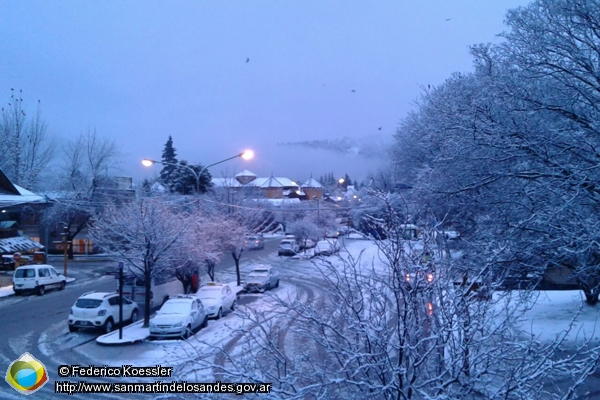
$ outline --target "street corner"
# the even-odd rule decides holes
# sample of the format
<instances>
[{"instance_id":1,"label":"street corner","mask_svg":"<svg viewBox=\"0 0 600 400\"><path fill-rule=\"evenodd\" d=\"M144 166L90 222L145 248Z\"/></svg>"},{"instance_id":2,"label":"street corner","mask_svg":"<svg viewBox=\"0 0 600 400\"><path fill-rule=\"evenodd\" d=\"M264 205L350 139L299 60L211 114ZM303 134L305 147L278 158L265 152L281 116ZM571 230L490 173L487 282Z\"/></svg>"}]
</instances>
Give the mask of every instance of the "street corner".
<instances>
[{"instance_id":1,"label":"street corner","mask_svg":"<svg viewBox=\"0 0 600 400\"><path fill-rule=\"evenodd\" d=\"M150 337L149 328L143 328L143 320L126 326L122 328L122 338L119 337L119 328L111 332L96 338L96 344L107 346L114 346L134 344L142 342L146 340Z\"/></svg>"}]
</instances>

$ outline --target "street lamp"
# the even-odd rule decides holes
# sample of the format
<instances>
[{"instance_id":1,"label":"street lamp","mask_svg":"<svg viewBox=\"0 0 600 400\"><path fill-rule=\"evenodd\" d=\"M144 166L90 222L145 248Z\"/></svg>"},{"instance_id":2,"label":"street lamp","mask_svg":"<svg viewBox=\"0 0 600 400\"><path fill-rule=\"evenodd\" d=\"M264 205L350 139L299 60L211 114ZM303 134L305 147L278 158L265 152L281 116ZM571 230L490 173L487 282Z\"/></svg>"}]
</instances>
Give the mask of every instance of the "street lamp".
<instances>
[{"instance_id":1,"label":"street lamp","mask_svg":"<svg viewBox=\"0 0 600 400\"><path fill-rule=\"evenodd\" d=\"M200 178L205 171L210 167L236 158L242 158L246 160L252 159L255 153L251 150L245 150L245 151L220 161L210 164L206 166L198 173L192 168L189 166L180 164L163 162L150 159L143 159L142 164L147 167L149 167L156 163L160 164L186 168L187 169L192 172L196 180L196 192L199 193L200 191Z\"/></svg>"}]
</instances>

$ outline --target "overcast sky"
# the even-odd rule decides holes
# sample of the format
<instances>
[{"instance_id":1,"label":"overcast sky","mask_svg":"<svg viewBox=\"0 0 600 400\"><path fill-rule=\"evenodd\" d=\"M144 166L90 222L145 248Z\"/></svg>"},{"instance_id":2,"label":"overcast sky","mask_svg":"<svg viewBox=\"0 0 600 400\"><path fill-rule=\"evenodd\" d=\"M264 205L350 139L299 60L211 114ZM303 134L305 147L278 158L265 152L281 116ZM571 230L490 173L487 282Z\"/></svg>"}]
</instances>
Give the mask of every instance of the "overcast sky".
<instances>
[{"instance_id":1,"label":"overcast sky","mask_svg":"<svg viewBox=\"0 0 600 400\"><path fill-rule=\"evenodd\" d=\"M90 128L117 141L125 156L122 174L139 179L155 175L160 167L144 168L139 161L145 157L160 159L165 142L171 134L180 159L209 165L251 147L257 157L248 163L238 159L222 164L230 173L247 168L262 177L272 174L302 180L329 172L361 179L377 168L380 161L280 145L276 143L349 137L365 142L390 141L398 123L411 108L422 87L439 84L454 71L472 71L469 45L499 41L496 35L505 29L503 22L506 10L529 2L513 0L267 1L62 1L0 1L0 101L8 102L11 88L23 90L24 106L32 110L39 98L50 135L71 138ZM210 169L215 177L224 173L220 166Z\"/></svg>"}]
</instances>

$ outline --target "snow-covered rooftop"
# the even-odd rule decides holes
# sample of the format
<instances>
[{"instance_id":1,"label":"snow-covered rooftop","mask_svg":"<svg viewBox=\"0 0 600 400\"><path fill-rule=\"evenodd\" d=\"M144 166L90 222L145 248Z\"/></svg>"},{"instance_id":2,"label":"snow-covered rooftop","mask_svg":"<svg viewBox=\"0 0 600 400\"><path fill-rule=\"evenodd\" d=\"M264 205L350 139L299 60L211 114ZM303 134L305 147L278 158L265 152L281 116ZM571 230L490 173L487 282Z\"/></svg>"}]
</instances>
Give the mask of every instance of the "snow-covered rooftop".
<instances>
[{"instance_id":1,"label":"snow-covered rooftop","mask_svg":"<svg viewBox=\"0 0 600 400\"><path fill-rule=\"evenodd\" d=\"M323 188L323 186L318 181L311 177L311 178L301 185L301 187L306 188Z\"/></svg>"},{"instance_id":2,"label":"snow-covered rooftop","mask_svg":"<svg viewBox=\"0 0 600 400\"><path fill-rule=\"evenodd\" d=\"M17 236L8 238L0 239L0 253L13 253L21 251L28 251L36 249L41 249L45 247L39 243L34 241L26 236Z\"/></svg>"},{"instance_id":3,"label":"snow-covered rooftop","mask_svg":"<svg viewBox=\"0 0 600 400\"><path fill-rule=\"evenodd\" d=\"M256 177L257 175L248 170L243 170L243 171L237 174L236 173L236 177L241 176L249 176Z\"/></svg>"}]
</instances>

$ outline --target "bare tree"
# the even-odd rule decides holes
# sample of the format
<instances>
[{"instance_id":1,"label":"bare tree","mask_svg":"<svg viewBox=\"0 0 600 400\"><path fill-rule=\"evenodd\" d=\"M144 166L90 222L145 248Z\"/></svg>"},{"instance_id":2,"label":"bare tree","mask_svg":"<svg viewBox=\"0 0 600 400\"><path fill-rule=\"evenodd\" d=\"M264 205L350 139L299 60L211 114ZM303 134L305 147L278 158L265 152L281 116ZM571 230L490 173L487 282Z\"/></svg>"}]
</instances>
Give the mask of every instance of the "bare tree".
<instances>
[{"instance_id":1,"label":"bare tree","mask_svg":"<svg viewBox=\"0 0 600 400\"><path fill-rule=\"evenodd\" d=\"M124 204L107 204L102 210L95 215L93 225L90 231L90 235L105 252L119 259L124 260L129 271L145 283L145 312L144 327L149 327L151 290L152 279L167 268L173 268L172 261L178 259L182 253L186 250L189 225L186 221L187 215L176 206L170 204L160 197L148 197L137 199Z\"/></svg>"},{"instance_id":2,"label":"bare tree","mask_svg":"<svg viewBox=\"0 0 600 400\"><path fill-rule=\"evenodd\" d=\"M61 190L54 200L54 206L45 214L45 223L49 226L55 226L61 224L68 229L68 240L71 240L86 227L93 213L101 209L108 199L100 193L102 184L117 170L117 164L119 153L117 144L112 140L100 137L95 130L81 134L75 141L67 144L64 149L64 162L61 168L61 173L59 177ZM72 250L70 250L69 256L72 257Z\"/></svg>"},{"instance_id":3,"label":"bare tree","mask_svg":"<svg viewBox=\"0 0 600 400\"><path fill-rule=\"evenodd\" d=\"M55 144L47 135L47 123L42 119L39 101L36 111L30 115L23 104L22 91L17 94L11 88L11 96L9 102L2 109L0 123L0 151L3 155L0 159L0 167L10 178L15 184L28 188L36 188L41 184L40 177L48 169L54 154Z\"/></svg>"}]
</instances>

